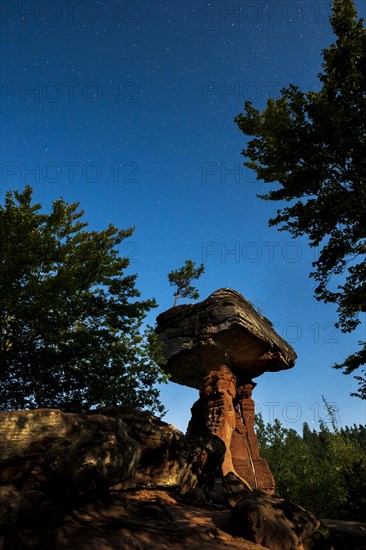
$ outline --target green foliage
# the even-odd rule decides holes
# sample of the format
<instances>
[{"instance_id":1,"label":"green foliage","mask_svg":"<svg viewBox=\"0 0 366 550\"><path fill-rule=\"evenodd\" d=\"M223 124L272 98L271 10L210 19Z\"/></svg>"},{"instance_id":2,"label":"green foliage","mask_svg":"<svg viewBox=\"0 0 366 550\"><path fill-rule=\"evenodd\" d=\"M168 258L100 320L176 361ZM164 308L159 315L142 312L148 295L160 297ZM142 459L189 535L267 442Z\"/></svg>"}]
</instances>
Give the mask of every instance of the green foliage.
<instances>
[{"instance_id":1,"label":"green foliage","mask_svg":"<svg viewBox=\"0 0 366 550\"><path fill-rule=\"evenodd\" d=\"M349 428L343 430L331 429L322 421L320 425L320 431L311 430L305 422L302 435L290 429L283 428L277 419L271 424L265 425L260 415L255 418L261 456L268 461L276 482L276 492L282 497L295 502L323 518L363 520L366 512L366 430L364 426ZM337 426L332 411L328 409L333 427Z\"/></svg>"},{"instance_id":2,"label":"green foliage","mask_svg":"<svg viewBox=\"0 0 366 550\"><path fill-rule=\"evenodd\" d=\"M80 411L96 406L126 404L163 413L165 408L159 403L156 383L167 379L158 366L162 360L161 348L152 329L148 327L141 333L142 322L148 311L157 305L154 300L135 300L141 295L135 286L136 275L123 275L130 261L118 255L117 248L122 241L132 235L133 229L119 230L112 225L102 231L86 231L87 223L80 220L84 212L78 210L78 203L67 204L62 198L54 201L50 214L41 213L41 205L32 202L32 189L27 185L23 192L8 192L0 211L0 410L27 409L38 407L57 407L67 411Z\"/></svg>"},{"instance_id":3,"label":"green foliage","mask_svg":"<svg viewBox=\"0 0 366 550\"><path fill-rule=\"evenodd\" d=\"M340 326L343 332L353 331L360 322L359 313L366 312L366 72L366 33L362 19L358 19L352 0L333 0L333 12L330 20L337 42L323 51L323 70L319 77L322 88L317 92L303 92L294 84L282 89L278 100L269 99L263 113L254 108L251 102L245 102L245 113L237 115L235 122L246 135L253 136L243 154L248 160L244 163L256 172L258 178L266 183L278 182L279 186L260 197L266 200L293 202L288 206L284 207L268 222L290 232L293 237L308 235L311 247L320 247L319 259L313 263L315 270L311 275L316 281L315 297L319 300L337 304ZM361 342L362 350L347 358L343 363L335 366L348 374L366 363L366 342ZM360 384L357 396L366 398L366 378L356 377Z\"/></svg>"},{"instance_id":4,"label":"green foliage","mask_svg":"<svg viewBox=\"0 0 366 550\"><path fill-rule=\"evenodd\" d=\"M178 297L186 298L199 299L199 293L197 289L189 283L198 278L204 273L205 268L203 262L198 268L193 260L186 260L184 265L179 269L173 271L168 274L168 279L171 286L175 286L176 288L174 295L174 305L175 307Z\"/></svg>"}]
</instances>

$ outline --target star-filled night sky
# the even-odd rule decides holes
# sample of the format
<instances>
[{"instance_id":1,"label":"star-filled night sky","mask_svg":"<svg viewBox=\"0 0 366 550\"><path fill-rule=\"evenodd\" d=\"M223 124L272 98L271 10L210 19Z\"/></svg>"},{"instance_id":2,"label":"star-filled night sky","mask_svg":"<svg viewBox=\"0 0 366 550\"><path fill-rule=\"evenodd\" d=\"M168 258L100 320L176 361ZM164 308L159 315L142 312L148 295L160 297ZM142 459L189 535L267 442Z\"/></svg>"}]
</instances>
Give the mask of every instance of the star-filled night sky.
<instances>
[{"instance_id":1,"label":"star-filled night sky","mask_svg":"<svg viewBox=\"0 0 366 550\"><path fill-rule=\"evenodd\" d=\"M299 356L294 370L262 375L253 396L266 422L278 417L286 427L300 429L304 420L317 429L320 416L328 422L321 395L338 407L338 419L342 426L366 422L365 402L348 395L358 387L354 379L330 367L354 351L366 332L365 318L356 332L345 335L333 326L337 319L335 307L314 301L314 281L308 277L318 251L309 248L307 239L292 240L289 235L267 226L279 205L261 200L256 195L267 190L244 165L241 152L248 140L232 122L248 99L258 108L263 108L268 98L277 96L283 86L293 82L305 90L317 89L322 50L334 40L329 22L330 2L323 0L216 0L211 2L198 0L70 0L2 1L1 6L1 199L7 190L31 185L35 190L35 198L47 208L61 195L67 202L80 201L90 228L100 230L112 222L119 228L136 227L134 235L119 250L131 260L129 272L138 274L137 285L144 298L155 297L160 306L147 317L152 325L157 314L172 306L174 293L167 280L168 272L181 266L187 258L204 263L207 270L197 284L202 299L221 286L236 289L252 302L273 322L277 332L292 344ZM170 383L162 388L161 399L169 411L164 419L185 431L197 391ZM359 15L366 17L365 0L355 0Z\"/></svg>"}]
</instances>

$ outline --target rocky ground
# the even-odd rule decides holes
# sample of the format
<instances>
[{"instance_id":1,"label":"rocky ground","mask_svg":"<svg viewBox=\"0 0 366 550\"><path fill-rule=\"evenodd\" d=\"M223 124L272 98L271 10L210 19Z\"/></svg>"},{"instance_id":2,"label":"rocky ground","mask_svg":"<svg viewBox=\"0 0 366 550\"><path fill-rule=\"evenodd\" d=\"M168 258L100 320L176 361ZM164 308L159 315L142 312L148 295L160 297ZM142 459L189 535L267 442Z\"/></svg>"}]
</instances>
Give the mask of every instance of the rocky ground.
<instances>
[{"instance_id":1,"label":"rocky ground","mask_svg":"<svg viewBox=\"0 0 366 550\"><path fill-rule=\"evenodd\" d=\"M174 498L171 492L163 490L145 490L112 493L109 497L84 504L60 517L40 524L38 528L34 526L24 527L15 533L0 538L0 550L7 550L152 550L175 550L194 549L207 550L216 549L268 550L268 548L248 541L238 535L236 526L228 509L223 506L204 506L192 503L184 499ZM366 550L366 524L339 521L325 520L325 525L330 531L330 537L326 547L330 550ZM324 543L319 548L325 548Z\"/></svg>"},{"instance_id":2,"label":"rocky ground","mask_svg":"<svg viewBox=\"0 0 366 550\"><path fill-rule=\"evenodd\" d=\"M37 529L26 527L0 541L0 550L42 550L72 549L77 550L148 550L198 548L202 550L225 548L248 550L261 550L265 547L235 536L229 510L219 506L205 507L194 505L182 499L177 500L168 491L152 490L139 490L113 494L109 497L79 507L71 511L54 523L48 521Z\"/></svg>"},{"instance_id":3,"label":"rocky ground","mask_svg":"<svg viewBox=\"0 0 366 550\"><path fill-rule=\"evenodd\" d=\"M329 526L334 533L338 527L336 546L323 539L319 519L297 505L264 492L249 490L246 484L232 472L224 476L220 472L226 447L219 437L210 433L185 436L177 430L148 413L118 406L84 414L66 413L53 409L0 413L0 550L56 550L60 549L101 550L201 549L226 548L249 550L268 548L278 550L366 550L362 529L343 525L341 534L338 526Z\"/></svg>"}]
</instances>

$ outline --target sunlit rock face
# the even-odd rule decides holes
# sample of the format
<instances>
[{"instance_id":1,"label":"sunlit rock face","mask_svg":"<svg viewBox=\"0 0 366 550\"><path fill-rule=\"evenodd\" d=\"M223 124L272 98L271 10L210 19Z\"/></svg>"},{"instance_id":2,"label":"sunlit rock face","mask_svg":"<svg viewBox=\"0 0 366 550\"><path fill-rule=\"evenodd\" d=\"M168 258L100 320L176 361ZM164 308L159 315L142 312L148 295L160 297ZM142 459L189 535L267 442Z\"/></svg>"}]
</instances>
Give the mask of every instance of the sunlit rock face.
<instances>
[{"instance_id":1,"label":"sunlit rock face","mask_svg":"<svg viewBox=\"0 0 366 550\"><path fill-rule=\"evenodd\" d=\"M216 291L206 299L196 304L181 305L172 308L157 317L157 332L164 345L164 351L167 361L166 370L171 374L171 381L198 389L203 378L212 370L217 370L223 365L228 366L238 379L249 380L266 372L275 372L293 367L297 356L291 346L276 333L270 321L255 311L252 305L237 291L225 288Z\"/></svg>"},{"instance_id":2,"label":"sunlit rock face","mask_svg":"<svg viewBox=\"0 0 366 550\"><path fill-rule=\"evenodd\" d=\"M276 333L271 322L256 311L250 303L237 291L225 288L216 291L205 300L193 305L183 305L171 308L157 317L157 332L162 342L167 363L164 368L170 375L173 382L199 389L200 399L192 406L192 416L187 433L192 436L206 431L218 436L225 444L226 450L221 473L224 477L232 472L249 490L260 489L269 493L274 493L274 480L266 461L260 458L257 439L254 427L254 402L252 398L252 391L256 385L252 380L266 372L274 372L294 367L296 355L292 347Z\"/></svg>"}]
</instances>

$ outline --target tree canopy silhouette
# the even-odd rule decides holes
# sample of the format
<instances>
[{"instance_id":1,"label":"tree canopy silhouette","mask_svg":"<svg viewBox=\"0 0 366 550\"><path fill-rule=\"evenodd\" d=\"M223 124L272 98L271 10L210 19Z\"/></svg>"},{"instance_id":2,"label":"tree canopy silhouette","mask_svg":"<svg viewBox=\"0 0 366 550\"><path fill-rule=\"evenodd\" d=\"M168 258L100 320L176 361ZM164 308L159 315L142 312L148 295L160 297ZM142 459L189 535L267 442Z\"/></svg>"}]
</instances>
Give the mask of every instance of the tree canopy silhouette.
<instances>
[{"instance_id":1,"label":"tree canopy silhouette","mask_svg":"<svg viewBox=\"0 0 366 550\"><path fill-rule=\"evenodd\" d=\"M316 281L315 297L319 300L336 304L339 318L338 325L344 333L354 330L360 323L360 312L366 312L366 60L366 32L363 22L358 16L352 0L334 0L330 20L337 41L323 52L323 69L319 76L321 87L318 91L304 92L292 84L282 90L277 100L269 99L264 110L260 113L249 101L245 103L245 112L234 118L238 126L247 136L252 136L243 152L247 160L244 164L256 172L257 178L267 183L277 182L279 186L260 197L266 200L292 202L277 211L277 215L268 222L272 226L280 225L280 230L287 230L295 237L307 235L312 247L320 247L319 258L313 264L315 270L310 274ZM347 375L366 363L366 342L360 342L361 348L335 367L342 368ZM360 385L356 396L366 398L366 380L364 376L355 376Z\"/></svg>"},{"instance_id":2,"label":"tree canopy silhouette","mask_svg":"<svg viewBox=\"0 0 366 550\"><path fill-rule=\"evenodd\" d=\"M119 230L112 225L101 231L87 231L78 203L67 204L62 198L54 201L50 214L42 213L40 204L32 202L33 189L27 185L22 192L16 191L6 193L4 206L0 208L0 410L25 409L40 407L56 407L68 411L80 411L96 406L126 404L163 413L164 407L160 404L155 383L165 381L166 377L160 369L161 357L160 346L152 329L148 327L143 332L142 325L147 312L156 306L155 299L139 300L140 293L135 286L136 275L125 275L129 260L118 255L118 245L133 234L133 229Z\"/></svg>"}]
</instances>

